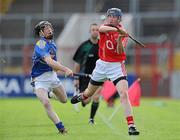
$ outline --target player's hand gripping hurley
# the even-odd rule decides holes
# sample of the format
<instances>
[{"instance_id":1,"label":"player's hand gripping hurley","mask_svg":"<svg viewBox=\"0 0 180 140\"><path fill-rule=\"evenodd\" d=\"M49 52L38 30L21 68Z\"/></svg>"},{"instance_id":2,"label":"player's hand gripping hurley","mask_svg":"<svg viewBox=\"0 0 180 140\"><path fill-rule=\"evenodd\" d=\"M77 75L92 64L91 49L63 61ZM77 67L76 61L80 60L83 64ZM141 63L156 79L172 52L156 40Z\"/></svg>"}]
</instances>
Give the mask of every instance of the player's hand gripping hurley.
<instances>
[{"instance_id":1,"label":"player's hand gripping hurley","mask_svg":"<svg viewBox=\"0 0 180 140\"><path fill-rule=\"evenodd\" d=\"M109 26L116 28L119 33L123 36L127 36L128 37L141 47L145 48L146 46L144 44L137 40L133 37L124 31L115 26L111 24L106 25Z\"/></svg>"},{"instance_id":2,"label":"player's hand gripping hurley","mask_svg":"<svg viewBox=\"0 0 180 140\"><path fill-rule=\"evenodd\" d=\"M125 32L126 31L121 30L117 27L114 28L117 28L118 32L121 34L125 36L127 36L137 44L141 47L144 47L142 48L147 47L145 45L140 42L130 35Z\"/></svg>"}]
</instances>

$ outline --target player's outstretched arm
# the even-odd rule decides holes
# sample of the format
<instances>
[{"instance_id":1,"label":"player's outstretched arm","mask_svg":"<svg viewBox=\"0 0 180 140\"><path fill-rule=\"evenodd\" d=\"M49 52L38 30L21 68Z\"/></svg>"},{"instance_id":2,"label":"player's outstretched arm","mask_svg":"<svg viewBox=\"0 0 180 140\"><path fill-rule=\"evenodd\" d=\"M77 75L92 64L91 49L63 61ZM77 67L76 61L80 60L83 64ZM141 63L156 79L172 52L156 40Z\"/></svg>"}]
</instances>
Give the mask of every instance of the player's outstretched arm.
<instances>
[{"instance_id":1,"label":"player's outstretched arm","mask_svg":"<svg viewBox=\"0 0 180 140\"><path fill-rule=\"evenodd\" d=\"M106 25L102 25L101 27L100 25L99 32L105 33L108 32L113 32L113 31L117 32L119 30L117 28Z\"/></svg>"},{"instance_id":2,"label":"player's outstretched arm","mask_svg":"<svg viewBox=\"0 0 180 140\"><path fill-rule=\"evenodd\" d=\"M73 75L73 71L70 69L62 65L58 62L54 60L49 56L46 56L44 59L45 62L56 71L60 71L65 72L63 73L67 76L72 76Z\"/></svg>"},{"instance_id":3,"label":"player's outstretched arm","mask_svg":"<svg viewBox=\"0 0 180 140\"><path fill-rule=\"evenodd\" d=\"M99 31L103 33L110 32L114 31L119 33L120 34L124 36L127 36L128 38L128 33L122 29L115 26L111 24L106 24L108 25L104 25L100 26Z\"/></svg>"}]
</instances>

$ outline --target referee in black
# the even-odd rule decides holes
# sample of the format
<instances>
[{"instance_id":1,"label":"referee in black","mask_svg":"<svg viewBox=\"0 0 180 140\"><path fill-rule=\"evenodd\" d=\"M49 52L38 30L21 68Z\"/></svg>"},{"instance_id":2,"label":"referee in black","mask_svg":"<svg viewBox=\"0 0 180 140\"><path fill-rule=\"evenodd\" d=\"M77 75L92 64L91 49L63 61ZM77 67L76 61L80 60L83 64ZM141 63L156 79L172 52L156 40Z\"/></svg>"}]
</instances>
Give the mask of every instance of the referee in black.
<instances>
[{"instance_id":1,"label":"referee in black","mask_svg":"<svg viewBox=\"0 0 180 140\"><path fill-rule=\"evenodd\" d=\"M98 28L99 28L97 24L96 23L92 23L94 24L91 24L89 30L90 34L90 38L82 43L78 48L73 57L74 62L75 60L74 71L76 73L81 73L92 74L93 69L95 68L96 62L99 59L98 54L98 37L99 33ZM94 124L94 117L98 108L99 104L99 98L100 94L99 93L100 89L98 89L92 98L93 102L92 102L90 115L89 124ZM90 78L88 77L79 77L74 79L74 86L81 92L82 92L87 88ZM88 99L84 101L82 103L83 107L84 106L90 102L90 99Z\"/></svg>"}]
</instances>

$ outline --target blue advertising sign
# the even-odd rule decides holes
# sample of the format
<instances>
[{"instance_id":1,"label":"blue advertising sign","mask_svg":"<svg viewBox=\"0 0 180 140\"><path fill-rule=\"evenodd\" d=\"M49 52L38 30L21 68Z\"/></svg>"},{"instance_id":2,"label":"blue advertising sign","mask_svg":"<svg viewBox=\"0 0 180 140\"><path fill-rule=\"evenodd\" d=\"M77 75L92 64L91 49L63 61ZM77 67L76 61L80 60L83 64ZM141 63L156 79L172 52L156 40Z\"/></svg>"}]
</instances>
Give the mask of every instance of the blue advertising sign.
<instances>
[{"instance_id":1,"label":"blue advertising sign","mask_svg":"<svg viewBox=\"0 0 180 140\"><path fill-rule=\"evenodd\" d=\"M31 83L30 76L12 75L0 75L0 97L31 97L36 95L33 93L33 89L30 83ZM69 77L66 78L62 76L60 77L59 77L62 83L66 90L68 96L72 96L74 91L73 80L73 78L69 78ZM130 86L136 79L136 76L133 74L129 75L128 76L128 80Z\"/></svg>"},{"instance_id":2,"label":"blue advertising sign","mask_svg":"<svg viewBox=\"0 0 180 140\"><path fill-rule=\"evenodd\" d=\"M31 97L36 95L33 93L33 89L30 83L31 83L30 76L11 75L10 75L0 75L0 97ZM73 79L71 78L59 77L62 83L66 90L68 96L72 96L73 94L74 89L73 84Z\"/></svg>"}]
</instances>

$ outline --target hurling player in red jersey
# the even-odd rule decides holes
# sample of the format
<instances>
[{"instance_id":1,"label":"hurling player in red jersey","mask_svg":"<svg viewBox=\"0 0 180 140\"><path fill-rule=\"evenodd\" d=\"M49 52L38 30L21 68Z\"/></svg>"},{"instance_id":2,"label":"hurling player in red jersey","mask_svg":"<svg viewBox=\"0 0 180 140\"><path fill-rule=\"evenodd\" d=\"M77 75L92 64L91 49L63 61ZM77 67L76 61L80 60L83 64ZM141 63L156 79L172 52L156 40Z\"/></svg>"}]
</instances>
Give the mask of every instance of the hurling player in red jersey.
<instances>
[{"instance_id":1,"label":"hurling player in red jersey","mask_svg":"<svg viewBox=\"0 0 180 140\"><path fill-rule=\"evenodd\" d=\"M104 24L100 26L99 31L100 35L99 46L99 60L97 60L95 69L93 71L92 76L87 89L82 93L73 97L71 100L71 103L74 104L86 99L92 96L98 87L103 84L104 81L109 79L110 80L114 83L121 98L120 97L121 102L127 122L128 126L128 131L129 135L139 135L139 131L136 128L133 117L132 108L129 100L128 93L128 87L127 76L124 63L125 63L126 58L126 54L124 49L126 45L128 37L128 35L120 23L122 15L121 9L116 8L112 8L108 10L106 15L107 17Z\"/></svg>"}]
</instances>

